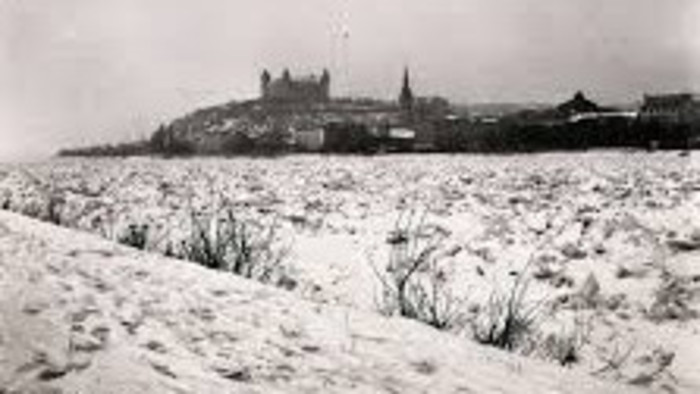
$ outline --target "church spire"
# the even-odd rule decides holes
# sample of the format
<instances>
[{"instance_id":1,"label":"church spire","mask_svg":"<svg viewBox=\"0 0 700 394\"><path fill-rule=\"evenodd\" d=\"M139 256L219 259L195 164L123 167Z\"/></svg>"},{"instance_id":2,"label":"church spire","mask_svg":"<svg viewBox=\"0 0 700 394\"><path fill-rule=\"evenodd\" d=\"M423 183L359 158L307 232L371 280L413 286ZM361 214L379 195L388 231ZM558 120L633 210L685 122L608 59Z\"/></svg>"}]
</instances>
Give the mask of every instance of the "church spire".
<instances>
[{"instance_id":1,"label":"church spire","mask_svg":"<svg viewBox=\"0 0 700 394\"><path fill-rule=\"evenodd\" d=\"M412 109L414 98L412 90L410 84L410 77L408 67L404 68L403 82L402 87L399 98L399 103L403 110L410 110Z\"/></svg>"}]
</instances>

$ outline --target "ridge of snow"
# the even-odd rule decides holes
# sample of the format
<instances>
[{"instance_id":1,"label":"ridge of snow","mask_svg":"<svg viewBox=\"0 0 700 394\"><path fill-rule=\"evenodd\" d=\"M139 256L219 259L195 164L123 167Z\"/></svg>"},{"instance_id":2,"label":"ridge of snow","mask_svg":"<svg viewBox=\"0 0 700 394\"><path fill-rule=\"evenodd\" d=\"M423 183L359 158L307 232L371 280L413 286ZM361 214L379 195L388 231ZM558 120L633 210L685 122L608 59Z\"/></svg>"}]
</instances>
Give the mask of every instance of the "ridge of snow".
<instances>
[{"instance_id":1,"label":"ridge of snow","mask_svg":"<svg viewBox=\"0 0 700 394\"><path fill-rule=\"evenodd\" d=\"M62 228L0 210L0 392L93 393L322 393L636 393L635 388L599 381L584 374L488 348L409 320L391 319L343 307L322 305L303 300L294 294L192 264L130 249L91 235Z\"/></svg>"}]
</instances>

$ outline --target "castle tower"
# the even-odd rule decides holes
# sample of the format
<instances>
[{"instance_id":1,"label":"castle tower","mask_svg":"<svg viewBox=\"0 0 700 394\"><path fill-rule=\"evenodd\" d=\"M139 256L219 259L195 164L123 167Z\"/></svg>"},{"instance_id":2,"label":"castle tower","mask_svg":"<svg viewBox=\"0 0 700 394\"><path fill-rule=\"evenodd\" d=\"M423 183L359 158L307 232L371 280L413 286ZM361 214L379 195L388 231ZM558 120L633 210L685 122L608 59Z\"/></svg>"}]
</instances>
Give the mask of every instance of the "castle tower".
<instances>
[{"instance_id":1,"label":"castle tower","mask_svg":"<svg viewBox=\"0 0 700 394\"><path fill-rule=\"evenodd\" d=\"M403 82L402 87L399 98L399 104L401 109L409 113L413 110L414 98L412 90L410 84L410 77L408 68L406 67L404 71Z\"/></svg>"},{"instance_id":2,"label":"castle tower","mask_svg":"<svg viewBox=\"0 0 700 394\"><path fill-rule=\"evenodd\" d=\"M269 94L269 87L271 80L271 76L267 69L264 69L261 75L260 80L260 87L261 91L260 93L262 98L267 98Z\"/></svg>"},{"instance_id":3,"label":"castle tower","mask_svg":"<svg viewBox=\"0 0 700 394\"><path fill-rule=\"evenodd\" d=\"M330 74L328 70L329 69L324 69L322 75L320 79L320 86L322 90L322 100L327 101L330 97Z\"/></svg>"}]
</instances>

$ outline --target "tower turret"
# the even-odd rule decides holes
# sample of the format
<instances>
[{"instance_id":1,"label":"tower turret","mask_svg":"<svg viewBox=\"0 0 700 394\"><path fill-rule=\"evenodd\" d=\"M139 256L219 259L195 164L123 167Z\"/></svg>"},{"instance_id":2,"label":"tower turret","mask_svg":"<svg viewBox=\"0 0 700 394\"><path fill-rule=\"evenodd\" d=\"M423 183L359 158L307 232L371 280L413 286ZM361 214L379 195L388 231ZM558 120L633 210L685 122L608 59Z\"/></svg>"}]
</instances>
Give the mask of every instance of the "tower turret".
<instances>
[{"instance_id":1,"label":"tower turret","mask_svg":"<svg viewBox=\"0 0 700 394\"><path fill-rule=\"evenodd\" d=\"M269 93L269 87L271 80L271 76L267 69L264 69L261 75L260 80L261 97L263 98L267 98Z\"/></svg>"},{"instance_id":2,"label":"tower turret","mask_svg":"<svg viewBox=\"0 0 700 394\"><path fill-rule=\"evenodd\" d=\"M320 79L320 86L322 90L323 100L328 100L330 97L330 74L328 70L324 69Z\"/></svg>"}]
</instances>

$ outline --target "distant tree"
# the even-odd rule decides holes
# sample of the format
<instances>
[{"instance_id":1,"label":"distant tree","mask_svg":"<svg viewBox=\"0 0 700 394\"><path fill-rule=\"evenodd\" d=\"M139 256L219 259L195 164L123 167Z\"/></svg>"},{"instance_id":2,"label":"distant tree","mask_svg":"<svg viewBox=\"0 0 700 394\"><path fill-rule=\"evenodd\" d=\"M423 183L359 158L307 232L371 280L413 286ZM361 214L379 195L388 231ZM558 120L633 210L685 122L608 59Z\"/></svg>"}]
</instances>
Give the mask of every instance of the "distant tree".
<instances>
[{"instance_id":1,"label":"distant tree","mask_svg":"<svg viewBox=\"0 0 700 394\"><path fill-rule=\"evenodd\" d=\"M233 133L227 137L223 143L222 150L224 154L243 154L252 152L255 146L255 141L246 134L244 133Z\"/></svg>"},{"instance_id":2,"label":"distant tree","mask_svg":"<svg viewBox=\"0 0 700 394\"><path fill-rule=\"evenodd\" d=\"M377 151L380 143L379 139L370 133L366 125L355 123L337 122L326 125L325 130L325 136L324 149L326 152L349 153L373 153Z\"/></svg>"},{"instance_id":3,"label":"distant tree","mask_svg":"<svg viewBox=\"0 0 700 394\"><path fill-rule=\"evenodd\" d=\"M289 142L290 133L283 127L276 126L271 128L268 132L264 133L254 141L254 152L262 154L271 154L280 153L288 150L290 145Z\"/></svg>"},{"instance_id":4,"label":"distant tree","mask_svg":"<svg viewBox=\"0 0 700 394\"><path fill-rule=\"evenodd\" d=\"M168 132L164 125L160 125L156 132L153 133L149 142L152 150L160 153L164 152L167 144Z\"/></svg>"},{"instance_id":5,"label":"distant tree","mask_svg":"<svg viewBox=\"0 0 700 394\"><path fill-rule=\"evenodd\" d=\"M196 153L196 150L194 146L191 142L179 139L174 134L172 130L161 125L157 131L152 136L149 143L150 149L153 153L159 153L168 156L188 155Z\"/></svg>"}]
</instances>

